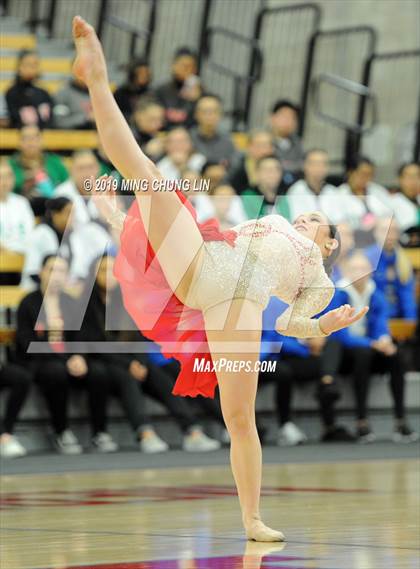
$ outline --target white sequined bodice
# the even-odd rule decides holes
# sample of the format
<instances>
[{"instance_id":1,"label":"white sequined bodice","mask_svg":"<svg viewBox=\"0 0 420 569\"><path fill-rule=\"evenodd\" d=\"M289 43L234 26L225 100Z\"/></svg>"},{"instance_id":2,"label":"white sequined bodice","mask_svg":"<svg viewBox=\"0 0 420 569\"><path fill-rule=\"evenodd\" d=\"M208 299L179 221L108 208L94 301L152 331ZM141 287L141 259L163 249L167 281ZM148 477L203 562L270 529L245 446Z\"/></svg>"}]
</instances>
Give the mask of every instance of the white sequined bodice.
<instances>
[{"instance_id":1,"label":"white sequined bodice","mask_svg":"<svg viewBox=\"0 0 420 569\"><path fill-rule=\"evenodd\" d=\"M333 291L333 286L324 269L322 256L318 245L295 230L291 224L282 216L275 214L242 223L232 228L237 234L234 248L224 241L209 241L204 243L206 253L201 270L192 287L193 304L204 310L220 302L234 298L249 298L266 308L270 296L276 296L296 309L284 318L292 318L299 315L308 317L321 311L330 301ZM301 330L303 334L309 332Z\"/></svg>"}]
</instances>

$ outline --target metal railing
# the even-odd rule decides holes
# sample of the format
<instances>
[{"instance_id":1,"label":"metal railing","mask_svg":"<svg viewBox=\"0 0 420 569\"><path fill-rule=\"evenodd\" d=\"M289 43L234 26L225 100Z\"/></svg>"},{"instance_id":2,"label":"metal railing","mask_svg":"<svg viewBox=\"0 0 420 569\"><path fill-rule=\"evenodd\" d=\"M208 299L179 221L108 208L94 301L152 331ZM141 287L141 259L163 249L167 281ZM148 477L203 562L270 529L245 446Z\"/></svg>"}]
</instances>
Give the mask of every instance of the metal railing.
<instances>
[{"instance_id":1,"label":"metal railing","mask_svg":"<svg viewBox=\"0 0 420 569\"><path fill-rule=\"evenodd\" d=\"M43 26L47 32L49 38L53 37L53 31L57 4L57 0L49 0L49 3L42 6L38 0L31 0L30 7L30 13L29 18L26 23L30 29L31 33L35 33L39 26Z\"/></svg>"},{"instance_id":2,"label":"metal railing","mask_svg":"<svg viewBox=\"0 0 420 569\"><path fill-rule=\"evenodd\" d=\"M365 61L364 76L365 84L372 90L376 92L378 101L378 127L382 129L381 141L387 133L389 150L382 165L385 170L384 177L393 179L397 168L405 161L420 161L420 49L412 50L384 53L374 53ZM357 150L365 149L370 133L362 133L358 140ZM361 105L359 111L359 120L363 122L366 111L365 107ZM390 70L384 75L383 65L389 66ZM404 104L399 104L401 93L404 93ZM400 152L397 148L399 138L403 148ZM375 148L376 144L372 142L371 147ZM378 158L373 154L372 159ZM392 82L388 79L392 76ZM384 80L385 76L388 80Z\"/></svg>"},{"instance_id":3,"label":"metal railing","mask_svg":"<svg viewBox=\"0 0 420 569\"><path fill-rule=\"evenodd\" d=\"M264 58L264 87L265 93L258 93L263 96L264 102L259 95L259 103L263 109L262 114L271 106L275 99L282 98L291 98L297 103L300 99L302 76L298 74L294 74L298 84L293 84L291 71L300 65L304 65L307 55L307 41L318 30L322 14L319 4L309 2L284 6L264 7L259 10L254 26L253 40L259 44ZM248 85L246 97L246 123L249 124L255 95L254 82ZM253 53L249 63L249 76L254 76L258 61ZM272 57L276 69L284 68L284 73L277 72L270 76L270 61ZM270 36L270 25L273 31ZM267 48L263 43L267 41Z\"/></svg>"},{"instance_id":4,"label":"metal railing","mask_svg":"<svg viewBox=\"0 0 420 569\"><path fill-rule=\"evenodd\" d=\"M230 78L233 84L230 109L225 112L232 117L232 130L243 130L246 126L246 98L249 87L254 83L260 79L263 62L262 54L257 42L246 36L219 26L205 28L202 45L202 66L204 70L211 69L223 76ZM249 75L240 72L228 66L223 62L219 62L215 60L212 48L216 36L221 36L238 47L241 46L249 55L244 59L248 61L250 57L254 60L253 75ZM218 90L213 87L213 92Z\"/></svg>"},{"instance_id":5,"label":"metal railing","mask_svg":"<svg viewBox=\"0 0 420 569\"><path fill-rule=\"evenodd\" d=\"M341 167L347 163L350 154L355 152L360 131L363 127L363 119L360 110L370 98L362 94L363 88L357 97L355 91L344 90L335 82L335 90L330 89L329 96L329 103L341 113L344 117L340 126L329 121L314 112L313 89L310 88L321 74L326 74L341 78L341 82L351 81L353 86L358 84L362 87L367 85L364 68L366 59L372 56L376 47L377 38L375 30L369 26L356 26L315 32L308 43L307 54L301 96L301 118L299 131L308 147L319 145L318 141L323 140L321 145L330 155L331 163ZM344 122L349 126L344 128Z\"/></svg>"}]
</instances>

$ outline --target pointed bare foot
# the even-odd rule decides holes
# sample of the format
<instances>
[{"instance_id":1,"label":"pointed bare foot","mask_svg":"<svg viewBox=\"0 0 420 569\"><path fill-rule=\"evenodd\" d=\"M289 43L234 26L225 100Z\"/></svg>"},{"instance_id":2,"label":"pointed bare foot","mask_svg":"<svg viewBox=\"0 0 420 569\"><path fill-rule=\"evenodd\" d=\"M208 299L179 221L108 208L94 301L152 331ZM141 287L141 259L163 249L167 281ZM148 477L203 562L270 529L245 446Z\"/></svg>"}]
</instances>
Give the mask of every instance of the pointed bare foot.
<instances>
[{"instance_id":1,"label":"pointed bare foot","mask_svg":"<svg viewBox=\"0 0 420 569\"><path fill-rule=\"evenodd\" d=\"M280 542L285 541L285 537L282 532L272 529L267 526L260 519L256 518L246 523L245 526L246 535L248 540L252 540L260 542Z\"/></svg>"},{"instance_id":2,"label":"pointed bare foot","mask_svg":"<svg viewBox=\"0 0 420 569\"><path fill-rule=\"evenodd\" d=\"M87 23L84 19L79 16L74 16L72 26L72 32L76 50L76 58L73 64L73 74L87 85L105 79L107 82L107 75L105 59L100 42L93 27Z\"/></svg>"}]
</instances>

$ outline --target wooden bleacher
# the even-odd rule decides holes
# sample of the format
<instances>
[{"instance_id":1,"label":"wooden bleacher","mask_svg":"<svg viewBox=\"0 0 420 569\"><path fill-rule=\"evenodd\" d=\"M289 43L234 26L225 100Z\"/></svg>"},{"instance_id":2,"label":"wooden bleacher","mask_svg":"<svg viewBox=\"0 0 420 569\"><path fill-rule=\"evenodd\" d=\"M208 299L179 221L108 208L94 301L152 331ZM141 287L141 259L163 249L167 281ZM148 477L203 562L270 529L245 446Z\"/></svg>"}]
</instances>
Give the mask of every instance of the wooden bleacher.
<instances>
[{"instance_id":1,"label":"wooden bleacher","mask_svg":"<svg viewBox=\"0 0 420 569\"><path fill-rule=\"evenodd\" d=\"M96 131L64 130L45 130L42 135L43 139L44 149L48 151L71 151L83 148L97 148L98 144L98 137ZM15 129L0 129L0 150L13 150L18 147L19 131Z\"/></svg>"},{"instance_id":2,"label":"wooden bleacher","mask_svg":"<svg viewBox=\"0 0 420 569\"><path fill-rule=\"evenodd\" d=\"M27 290L21 287L17 286L0 286L0 308L7 308L16 309L23 297L27 294Z\"/></svg>"},{"instance_id":3,"label":"wooden bleacher","mask_svg":"<svg viewBox=\"0 0 420 569\"><path fill-rule=\"evenodd\" d=\"M420 248L418 247L416 248L407 248L403 250L408 257L415 271L420 271Z\"/></svg>"},{"instance_id":4,"label":"wooden bleacher","mask_svg":"<svg viewBox=\"0 0 420 569\"><path fill-rule=\"evenodd\" d=\"M98 137L96 131L70 130L44 130L43 137L44 149L48 151L60 151L77 150L83 148L96 148L98 145ZM8 151L16 149L18 145L19 131L15 129L0 129L0 150ZM237 132L232 134L232 138L235 145L240 151L246 148L248 138L246 133Z\"/></svg>"},{"instance_id":5,"label":"wooden bleacher","mask_svg":"<svg viewBox=\"0 0 420 569\"><path fill-rule=\"evenodd\" d=\"M23 268L24 262L24 256L18 253L7 251L0 251L0 272L5 273L21 273Z\"/></svg>"},{"instance_id":6,"label":"wooden bleacher","mask_svg":"<svg viewBox=\"0 0 420 569\"><path fill-rule=\"evenodd\" d=\"M37 44L35 36L30 34L1 34L0 39L0 49L18 50L25 49L35 49Z\"/></svg>"},{"instance_id":7,"label":"wooden bleacher","mask_svg":"<svg viewBox=\"0 0 420 569\"><path fill-rule=\"evenodd\" d=\"M56 58L42 57L40 60L40 69L41 73L58 73L70 75L71 73L72 59L68 58ZM0 69L4 72L15 72L17 67L17 57L13 56L0 56Z\"/></svg>"},{"instance_id":8,"label":"wooden bleacher","mask_svg":"<svg viewBox=\"0 0 420 569\"><path fill-rule=\"evenodd\" d=\"M36 85L46 90L52 95L54 95L67 84L70 75L66 75L61 79L56 79L52 80L45 79L41 79L36 82ZM0 79L0 93L5 93L7 90L13 83L13 79ZM110 83L110 87L113 92L116 87L115 83Z\"/></svg>"},{"instance_id":9,"label":"wooden bleacher","mask_svg":"<svg viewBox=\"0 0 420 569\"><path fill-rule=\"evenodd\" d=\"M390 319L389 324L390 332L393 339L399 342L403 342L410 339L414 336L416 328L416 321L412 321L404 319Z\"/></svg>"},{"instance_id":10,"label":"wooden bleacher","mask_svg":"<svg viewBox=\"0 0 420 569\"><path fill-rule=\"evenodd\" d=\"M16 310L23 297L28 293L26 289L16 286L0 286L0 313L4 313L8 310ZM2 324L0 327L0 344L3 346L8 346L13 344L15 340L16 331L13 325L7 325L4 318L2 318Z\"/></svg>"}]
</instances>

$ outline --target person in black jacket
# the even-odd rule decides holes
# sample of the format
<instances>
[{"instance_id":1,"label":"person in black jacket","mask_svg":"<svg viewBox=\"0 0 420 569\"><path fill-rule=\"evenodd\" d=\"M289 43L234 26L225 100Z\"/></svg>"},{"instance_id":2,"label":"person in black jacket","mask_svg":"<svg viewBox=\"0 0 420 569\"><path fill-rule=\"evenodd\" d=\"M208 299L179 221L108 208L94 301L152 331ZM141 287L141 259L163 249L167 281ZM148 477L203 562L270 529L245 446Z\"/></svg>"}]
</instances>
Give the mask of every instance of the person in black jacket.
<instances>
[{"instance_id":1,"label":"person in black jacket","mask_svg":"<svg viewBox=\"0 0 420 569\"><path fill-rule=\"evenodd\" d=\"M128 122L133 113L140 97L145 94L149 93L151 78L151 72L149 64L145 58L135 58L130 64L128 70L127 79L125 83L116 89L114 93L114 97L119 107Z\"/></svg>"},{"instance_id":2,"label":"person in black jacket","mask_svg":"<svg viewBox=\"0 0 420 569\"><path fill-rule=\"evenodd\" d=\"M46 400L54 432L54 443L58 451L65 454L81 454L82 448L74 434L68 427L68 402L70 387L85 388L88 394L90 416L94 432L100 432L104 429L103 419L105 403L106 376L89 369L84 356L71 353L69 342L75 340L75 323L74 318L77 313L77 306L75 300L63 291L68 273L68 265L66 260L56 255L48 255L43 261L39 277L39 287L24 298L19 305L17 313L17 332L16 341L18 358L34 375L34 380L39 386Z\"/></svg>"},{"instance_id":3,"label":"person in black jacket","mask_svg":"<svg viewBox=\"0 0 420 569\"><path fill-rule=\"evenodd\" d=\"M220 447L220 443L207 437L198 424L192 408L186 400L172 396L173 379L150 361L147 353L142 352L134 354L123 352L126 339L147 342L146 338L137 333L129 334L134 327L123 307L121 293L116 279L113 274L114 258L108 254L93 262L81 301L83 311L86 304L86 311L80 335L83 340L97 343L89 348L88 365L108 373L111 388L109 393L118 397L134 430L140 433L140 448L146 452L155 452L167 450L167 444L158 437L153 428L148 422L144 408L144 393L165 406L178 423L184 435L183 448L188 451L201 451L214 450ZM105 342L115 343L112 347L107 348ZM119 354L115 348L122 348Z\"/></svg>"},{"instance_id":4,"label":"person in black jacket","mask_svg":"<svg viewBox=\"0 0 420 569\"><path fill-rule=\"evenodd\" d=\"M40 128L45 127L51 127L53 120L53 100L47 91L35 85L40 73L40 63L38 55L34 50L22 50L18 57L17 73L14 82L7 91L5 97L7 105L9 117L9 126L13 128L18 128L28 125L38 125Z\"/></svg>"},{"instance_id":5,"label":"person in black jacket","mask_svg":"<svg viewBox=\"0 0 420 569\"><path fill-rule=\"evenodd\" d=\"M188 47L181 47L175 52L172 64L172 77L166 82L158 86L155 90L155 96L165 108L166 127L169 129L176 126L184 126L188 128L194 124L194 113L195 105L197 101L203 93L201 82L198 76L198 55Z\"/></svg>"}]
</instances>

